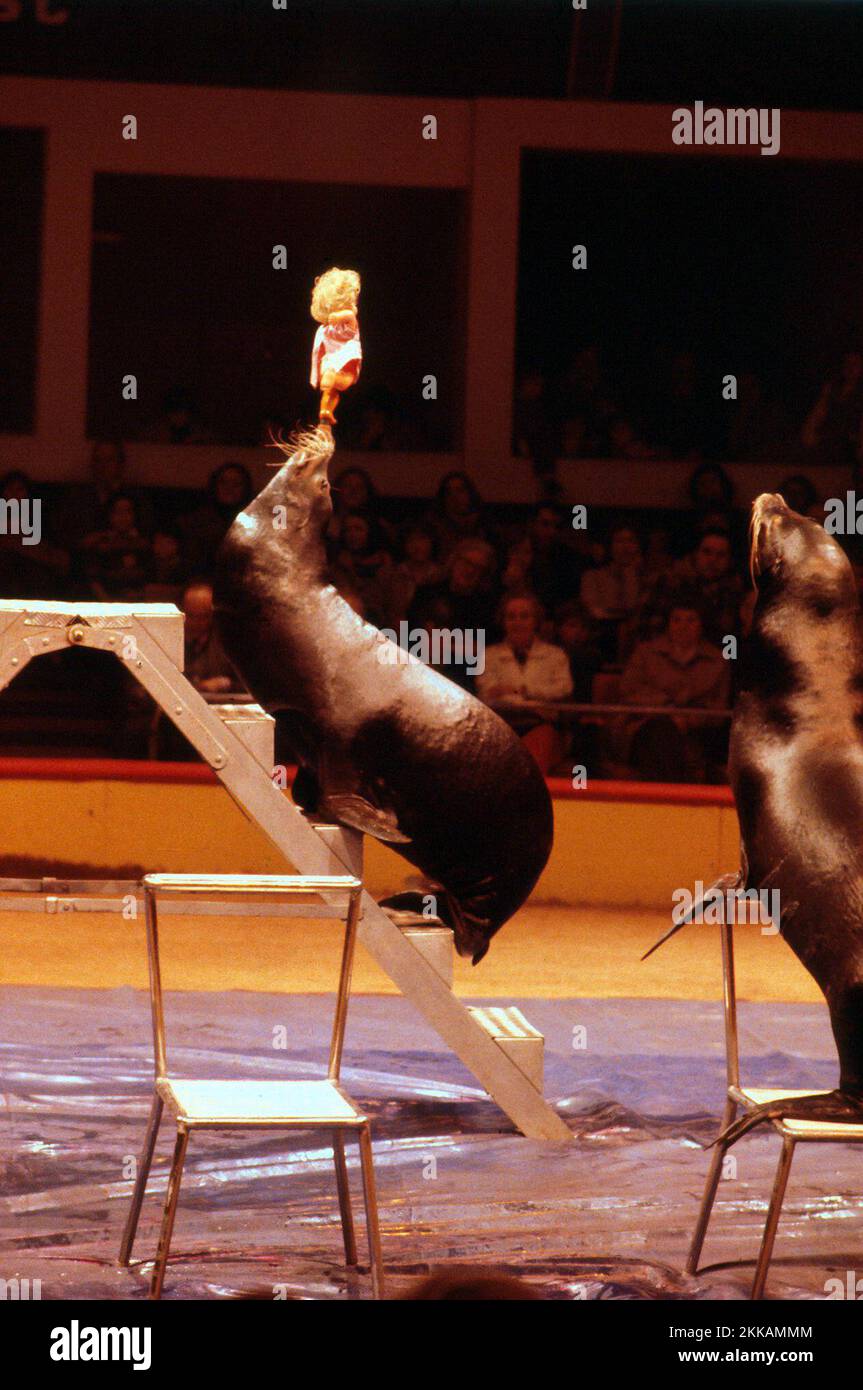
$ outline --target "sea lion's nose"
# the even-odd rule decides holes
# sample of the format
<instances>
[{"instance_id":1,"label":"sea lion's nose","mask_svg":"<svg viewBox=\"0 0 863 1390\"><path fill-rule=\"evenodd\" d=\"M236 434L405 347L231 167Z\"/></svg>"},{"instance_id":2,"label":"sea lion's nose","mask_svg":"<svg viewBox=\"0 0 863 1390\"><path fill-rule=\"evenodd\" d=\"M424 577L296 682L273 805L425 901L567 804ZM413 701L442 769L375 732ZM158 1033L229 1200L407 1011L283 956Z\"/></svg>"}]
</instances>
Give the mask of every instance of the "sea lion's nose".
<instances>
[{"instance_id":1,"label":"sea lion's nose","mask_svg":"<svg viewBox=\"0 0 863 1390\"><path fill-rule=\"evenodd\" d=\"M759 514L762 516L768 516L776 513L787 514L789 509L783 497L777 493L772 494L765 493L760 495L755 504Z\"/></svg>"}]
</instances>

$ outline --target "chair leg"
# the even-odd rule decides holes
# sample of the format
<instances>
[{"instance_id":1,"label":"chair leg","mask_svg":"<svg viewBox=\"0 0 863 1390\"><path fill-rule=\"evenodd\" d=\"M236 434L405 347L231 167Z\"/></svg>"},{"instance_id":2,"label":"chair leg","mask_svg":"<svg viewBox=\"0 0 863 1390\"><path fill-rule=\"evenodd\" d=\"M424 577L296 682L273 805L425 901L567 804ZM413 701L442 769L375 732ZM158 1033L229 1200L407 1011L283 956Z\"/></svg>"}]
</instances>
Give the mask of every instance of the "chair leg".
<instances>
[{"instance_id":1,"label":"chair leg","mask_svg":"<svg viewBox=\"0 0 863 1390\"><path fill-rule=\"evenodd\" d=\"M702 1203L685 1266L686 1273L690 1275L696 1274L700 1257L721 1175L722 1165L728 1145L721 1145L714 1149L706 1181ZM720 1134L734 1121L737 1111L737 1104L729 1099L726 1103Z\"/></svg>"},{"instance_id":2,"label":"chair leg","mask_svg":"<svg viewBox=\"0 0 863 1390\"><path fill-rule=\"evenodd\" d=\"M149 1297L157 1301L161 1296L167 1262L173 1230L176 1209L189 1135L188 1129L178 1126L177 1135L171 1169L169 1177L157 1252L152 1275Z\"/></svg>"},{"instance_id":3,"label":"chair leg","mask_svg":"<svg viewBox=\"0 0 863 1390\"><path fill-rule=\"evenodd\" d=\"M383 1270L373 1158L369 1124L363 1124L359 1130L359 1143L367 1229L370 1257L370 1268L373 1299L380 1299L383 1294Z\"/></svg>"},{"instance_id":4,"label":"chair leg","mask_svg":"<svg viewBox=\"0 0 863 1390\"><path fill-rule=\"evenodd\" d=\"M119 1262L121 1266L128 1266L130 1260L136 1234L142 1205L153 1157L164 1106L163 1098L156 1092L153 1097L146 1131L131 1201L120 1249Z\"/></svg>"},{"instance_id":5,"label":"chair leg","mask_svg":"<svg viewBox=\"0 0 863 1390\"><path fill-rule=\"evenodd\" d=\"M751 1295L751 1300L758 1300L762 1298L785 1193L794 1153L795 1140L786 1136L783 1141L783 1147L776 1172L771 1199L757 1262Z\"/></svg>"},{"instance_id":6,"label":"chair leg","mask_svg":"<svg viewBox=\"0 0 863 1390\"><path fill-rule=\"evenodd\" d=\"M332 1135L333 1151L346 1262L350 1268L357 1265L357 1251L343 1133L339 1130L334 1130Z\"/></svg>"}]
</instances>

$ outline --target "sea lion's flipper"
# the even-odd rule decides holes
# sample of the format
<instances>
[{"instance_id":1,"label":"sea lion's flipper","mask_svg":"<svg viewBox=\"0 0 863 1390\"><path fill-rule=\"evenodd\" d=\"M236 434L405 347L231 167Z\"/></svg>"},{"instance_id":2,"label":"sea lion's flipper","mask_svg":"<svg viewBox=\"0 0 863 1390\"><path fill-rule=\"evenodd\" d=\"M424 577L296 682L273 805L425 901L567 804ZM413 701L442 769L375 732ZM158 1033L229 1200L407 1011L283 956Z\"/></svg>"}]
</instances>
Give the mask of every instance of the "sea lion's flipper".
<instances>
[{"instance_id":1,"label":"sea lion's flipper","mask_svg":"<svg viewBox=\"0 0 863 1390\"><path fill-rule=\"evenodd\" d=\"M723 875L708 888L703 896L690 910L681 921L676 923L658 940L651 947L641 958L642 963L680 930L694 920L708 896L718 891L724 896L727 892L736 890L742 886L745 880L745 871L741 868L736 873Z\"/></svg>"},{"instance_id":2,"label":"sea lion's flipper","mask_svg":"<svg viewBox=\"0 0 863 1390\"><path fill-rule=\"evenodd\" d=\"M721 1133L710 1147L721 1144L728 1148L759 1124L781 1118L807 1120L824 1123L845 1124L851 1123L863 1126L863 1098L858 1100L838 1090L830 1092L777 1100L748 1112L733 1122Z\"/></svg>"},{"instance_id":3,"label":"sea lion's flipper","mask_svg":"<svg viewBox=\"0 0 863 1390\"><path fill-rule=\"evenodd\" d=\"M392 811L377 807L358 793L348 792L325 794L320 805L320 812L339 822L387 843L408 844L411 840L400 829L395 815Z\"/></svg>"},{"instance_id":4,"label":"sea lion's flipper","mask_svg":"<svg viewBox=\"0 0 863 1390\"><path fill-rule=\"evenodd\" d=\"M487 925L465 914L452 894L442 887L430 886L426 893L416 890L408 890L380 900L379 905L387 911L399 925L407 925L404 921L399 922L399 914L408 913L425 920L429 926L444 924L452 929L457 953L471 958L473 964L478 964L488 951L490 934ZM430 917L427 910L431 900L437 914Z\"/></svg>"}]
</instances>

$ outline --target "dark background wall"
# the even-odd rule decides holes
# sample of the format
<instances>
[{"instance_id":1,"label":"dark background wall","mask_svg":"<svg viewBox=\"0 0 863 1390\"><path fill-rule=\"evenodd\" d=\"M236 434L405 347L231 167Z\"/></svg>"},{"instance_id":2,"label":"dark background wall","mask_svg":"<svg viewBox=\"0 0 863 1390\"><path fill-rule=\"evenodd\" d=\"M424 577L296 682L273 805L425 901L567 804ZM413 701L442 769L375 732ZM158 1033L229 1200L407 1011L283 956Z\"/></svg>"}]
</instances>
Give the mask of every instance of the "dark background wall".
<instances>
[{"instance_id":1,"label":"dark background wall","mask_svg":"<svg viewBox=\"0 0 863 1390\"><path fill-rule=\"evenodd\" d=\"M307 382L315 324L308 310L314 277L333 263L357 269L368 287L360 298L361 329L367 360L357 387L345 396L338 418L348 429L369 400L390 399L421 446L452 448L457 444L464 347L463 306L464 196L454 191L103 175L96 180L88 429L92 435L136 437L160 414L163 392L177 385L193 393L202 420L223 443L256 444L267 416L301 411L300 383ZM122 401L119 380L127 371L139 376L138 403ZM422 377L437 376L438 401L422 399ZM273 245L287 247L287 269L273 269ZM310 415L313 397L310 389L304 414Z\"/></svg>"},{"instance_id":2,"label":"dark background wall","mask_svg":"<svg viewBox=\"0 0 863 1390\"><path fill-rule=\"evenodd\" d=\"M855 165L816 166L767 157L727 160L601 157L533 151L523 159L520 234L517 356L521 365L537 364L552 372L570 350L598 342L616 377L628 382L637 402L640 384L651 381L671 354L691 349L716 373L755 370L796 415L804 412L843 350L863 341L863 170ZM588 271L572 271L570 249L575 242L588 245Z\"/></svg>"},{"instance_id":3,"label":"dark background wall","mask_svg":"<svg viewBox=\"0 0 863 1390\"><path fill-rule=\"evenodd\" d=\"M276 12L269 0L50 0L48 11L68 16L63 23L37 24L34 0L4 0L0 7L0 65L4 70L35 75L364 92L553 97L588 93L604 75L615 0L593 0L579 17L569 0L286 0L286 8ZM623 0L613 96L623 100L689 102L695 99L860 110L863 95L863 9L858 0ZM581 56L573 63L571 44L577 24ZM567 91L574 76L580 92Z\"/></svg>"},{"instance_id":4,"label":"dark background wall","mask_svg":"<svg viewBox=\"0 0 863 1390\"><path fill-rule=\"evenodd\" d=\"M37 326L38 320L44 143L42 131L4 128L0 130L0 307L0 432L23 433L33 429L34 417Z\"/></svg>"}]
</instances>

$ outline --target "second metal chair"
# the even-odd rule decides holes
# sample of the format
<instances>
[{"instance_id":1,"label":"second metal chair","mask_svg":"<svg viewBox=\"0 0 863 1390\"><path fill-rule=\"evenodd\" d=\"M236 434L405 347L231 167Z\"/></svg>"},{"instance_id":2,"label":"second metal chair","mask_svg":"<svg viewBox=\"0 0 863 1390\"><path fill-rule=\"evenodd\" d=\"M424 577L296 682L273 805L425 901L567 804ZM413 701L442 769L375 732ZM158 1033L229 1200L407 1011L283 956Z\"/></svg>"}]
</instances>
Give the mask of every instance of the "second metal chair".
<instances>
[{"instance_id":1,"label":"second metal chair","mask_svg":"<svg viewBox=\"0 0 863 1390\"><path fill-rule=\"evenodd\" d=\"M360 880L350 876L327 876L150 874L143 879L155 1058L155 1082L151 1109L120 1254L120 1264L129 1264L162 1116L166 1106L176 1122L176 1136L157 1251L151 1279L150 1298L161 1297L188 1141L192 1130L256 1127L325 1129L331 1137L346 1259L348 1266L356 1266L357 1256L344 1137L351 1130L358 1138L370 1256L372 1296L379 1299L382 1289L382 1264L369 1119L342 1088L339 1079L362 888ZM288 898L313 895L331 904L336 897L346 904L346 914L333 907L326 915L347 917L327 1076L319 1080L271 1080L185 1079L169 1076L159 950L157 896L218 900L251 894Z\"/></svg>"}]
</instances>

